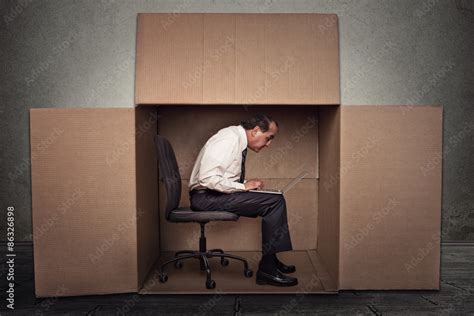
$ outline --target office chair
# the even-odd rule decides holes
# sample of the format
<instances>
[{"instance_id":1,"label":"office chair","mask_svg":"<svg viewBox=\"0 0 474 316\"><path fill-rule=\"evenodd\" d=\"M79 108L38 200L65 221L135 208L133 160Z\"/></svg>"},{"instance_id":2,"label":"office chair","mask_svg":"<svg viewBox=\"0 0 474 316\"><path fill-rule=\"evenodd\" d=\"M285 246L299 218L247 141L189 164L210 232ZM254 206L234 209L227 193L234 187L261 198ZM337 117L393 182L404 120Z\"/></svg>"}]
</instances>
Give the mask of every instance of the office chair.
<instances>
[{"instance_id":1,"label":"office chair","mask_svg":"<svg viewBox=\"0 0 474 316\"><path fill-rule=\"evenodd\" d=\"M173 149L169 141L160 135L156 135L154 139L157 151L157 155L159 163L159 169L160 181L164 182L167 199L165 214L167 220L176 223L191 222L200 223L201 231L199 242L199 251L185 250L176 252L173 259L165 262L160 267L160 273L159 280L163 283L167 282L168 277L164 270L165 266L174 262L175 267L179 269L183 266L182 260L192 258L199 259L201 271L206 271L206 288L211 289L215 288L216 284L211 277L211 269L208 258L216 257L220 257L220 262L222 266L226 266L230 263L227 258L239 260L244 264L244 276L250 278L253 274L252 270L248 268L248 263L244 258L226 253L221 249L216 249L206 250L205 224L211 221L237 221L240 217L235 213L223 211L194 211L187 207L179 207L179 202L181 194L181 179L177 162Z\"/></svg>"}]
</instances>

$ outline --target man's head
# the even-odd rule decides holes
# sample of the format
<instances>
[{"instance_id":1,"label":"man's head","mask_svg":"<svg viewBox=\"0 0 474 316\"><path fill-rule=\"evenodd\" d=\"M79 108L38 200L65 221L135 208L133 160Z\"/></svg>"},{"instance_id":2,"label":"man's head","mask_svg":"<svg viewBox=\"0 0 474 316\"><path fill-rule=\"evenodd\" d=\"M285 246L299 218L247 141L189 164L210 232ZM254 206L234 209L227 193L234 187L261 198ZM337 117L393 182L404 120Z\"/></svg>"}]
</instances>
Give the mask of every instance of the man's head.
<instances>
[{"instance_id":1,"label":"man's head","mask_svg":"<svg viewBox=\"0 0 474 316\"><path fill-rule=\"evenodd\" d=\"M261 149L271 144L272 140L278 132L278 126L277 122L273 120L270 116L262 114L257 114L245 121L242 121L240 125L246 130L247 139L248 143L248 147L253 151L258 153Z\"/></svg>"}]
</instances>

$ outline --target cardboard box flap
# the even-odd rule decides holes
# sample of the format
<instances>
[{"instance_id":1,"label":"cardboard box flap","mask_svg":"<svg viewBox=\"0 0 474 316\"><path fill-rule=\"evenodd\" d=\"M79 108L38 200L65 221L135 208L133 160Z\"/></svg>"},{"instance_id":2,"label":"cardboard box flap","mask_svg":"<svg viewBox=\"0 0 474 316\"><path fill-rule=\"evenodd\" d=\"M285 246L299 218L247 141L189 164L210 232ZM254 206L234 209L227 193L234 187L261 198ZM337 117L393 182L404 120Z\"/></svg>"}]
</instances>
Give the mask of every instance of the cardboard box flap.
<instances>
[{"instance_id":1,"label":"cardboard box flap","mask_svg":"<svg viewBox=\"0 0 474 316\"><path fill-rule=\"evenodd\" d=\"M135 103L196 103L196 100L202 100L203 87L202 83L203 73L203 14L138 14L137 39L135 97Z\"/></svg>"},{"instance_id":2,"label":"cardboard box flap","mask_svg":"<svg viewBox=\"0 0 474 316\"><path fill-rule=\"evenodd\" d=\"M35 292L38 297L137 292L137 247L135 145L135 130L134 109L93 109L65 108L61 109L30 109L33 235L35 279Z\"/></svg>"},{"instance_id":3,"label":"cardboard box flap","mask_svg":"<svg viewBox=\"0 0 474 316\"><path fill-rule=\"evenodd\" d=\"M442 143L442 108L429 106L343 106L341 114L340 229L340 289L439 289L440 249Z\"/></svg>"},{"instance_id":4,"label":"cardboard box flap","mask_svg":"<svg viewBox=\"0 0 474 316\"><path fill-rule=\"evenodd\" d=\"M308 104L312 105L331 104L340 105L338 17L333 14L281 14L183 13L179 14L161 13L143 13L138 16L136 64L135 104Z\"/></svg>"}]
</instances>

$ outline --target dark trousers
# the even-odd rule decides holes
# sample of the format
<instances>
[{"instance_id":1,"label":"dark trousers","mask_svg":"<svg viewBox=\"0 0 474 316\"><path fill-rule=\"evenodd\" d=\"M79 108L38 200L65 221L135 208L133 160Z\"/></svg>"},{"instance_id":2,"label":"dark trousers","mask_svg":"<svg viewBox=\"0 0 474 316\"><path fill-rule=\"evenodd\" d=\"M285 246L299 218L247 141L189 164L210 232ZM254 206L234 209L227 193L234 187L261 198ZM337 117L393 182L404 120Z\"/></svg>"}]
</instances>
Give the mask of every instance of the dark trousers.
<instances>
[{"instance_id":1,"label":"dark trousers","mask_svg":"<svg viewBox=\"0 0 474 316\"><path fill-rule=\"evenodd\" d=\"M262 254L265 255L292 250L292 245L288 227L286 203L283 195L277 194L269 194L253 192L243 192L225 193L206 189L205 193L190 192L191 209L194 211L223 211L234 212L240 216L249 217L253 217L262 216Z\"/></svg>"}]
</instances>

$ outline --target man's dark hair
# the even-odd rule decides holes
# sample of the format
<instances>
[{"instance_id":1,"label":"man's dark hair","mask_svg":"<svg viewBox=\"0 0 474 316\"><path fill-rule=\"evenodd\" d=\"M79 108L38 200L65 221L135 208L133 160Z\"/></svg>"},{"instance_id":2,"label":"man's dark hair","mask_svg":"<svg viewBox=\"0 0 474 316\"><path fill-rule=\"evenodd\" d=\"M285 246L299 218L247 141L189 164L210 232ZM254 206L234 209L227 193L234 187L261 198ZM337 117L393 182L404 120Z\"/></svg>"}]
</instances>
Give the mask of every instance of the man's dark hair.
<instances>
[{"instance_id":1,"label":"man's dark hair","mask_svg":"<svg viewBox=\"0 0 474 316\"><path fill-rule=\"evenodd\" d=\"M247 120L243 121L241 121L240 125L245 129L247 130L252 129L256 126L259 126L262 132L265 132L269 130L269 126L271 122L274 122L278 128L278 123L274 120L273 120L271 116L259 113L257 114Z\"/></svg>"}]
</instances>

